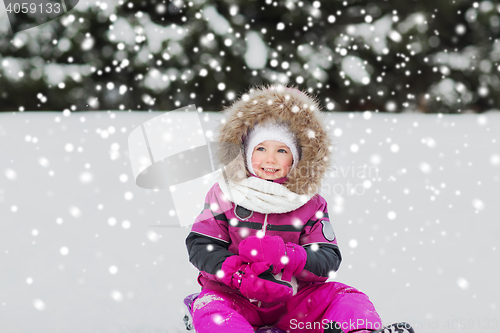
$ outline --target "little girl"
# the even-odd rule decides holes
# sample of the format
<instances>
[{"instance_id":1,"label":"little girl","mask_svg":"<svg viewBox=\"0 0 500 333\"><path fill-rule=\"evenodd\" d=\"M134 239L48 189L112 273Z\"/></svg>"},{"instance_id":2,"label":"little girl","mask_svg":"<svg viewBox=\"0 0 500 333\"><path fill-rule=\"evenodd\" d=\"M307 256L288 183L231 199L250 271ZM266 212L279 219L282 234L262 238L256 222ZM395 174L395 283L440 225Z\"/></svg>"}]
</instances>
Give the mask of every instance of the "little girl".
<instances>
[{"instance_id":1,"label":"little girl","mask_svg":"<svg viewBox=\"0 0 500 333\"><path fill-rule=\"evenodd\" d=\"M222 143L218 156L225 167L220 179L208 192L203 210L196 220L186 241L190 262L200 270L198 281L203 290L191 305L194 327L197 332L253 332L259 327L270 325L288 332L362 332L383 331L381 320L367 296L359 291L342 283L325 281L339 268L341 257L324 198L318 194L322 179L330 164L331 143L323 126L318 102L299 90L279 86L253 88L224 112L226 117L219 130L218 141ZM414 332L409 326L393 323L394 332Z\"/></svg>"}]
</instances>

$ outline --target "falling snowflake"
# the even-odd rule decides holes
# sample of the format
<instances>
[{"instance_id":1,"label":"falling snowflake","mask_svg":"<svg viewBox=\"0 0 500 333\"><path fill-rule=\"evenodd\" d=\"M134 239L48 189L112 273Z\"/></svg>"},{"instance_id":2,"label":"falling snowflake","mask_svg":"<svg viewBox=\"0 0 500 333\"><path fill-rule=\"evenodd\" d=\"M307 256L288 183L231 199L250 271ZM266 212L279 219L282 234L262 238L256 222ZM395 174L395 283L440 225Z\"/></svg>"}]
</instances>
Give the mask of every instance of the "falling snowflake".
<instances>
[{"instance_id":1,"label":"falling snowflake","mask_svg":"<svg viewBox=\"0 0 500 333\"><path fill-rule=\"evenodd\" d=\"M123 296L121 292L117 290L113 290L110 295L113 300L117 302L121 302L123 300Z\"/></svg>"},{"instance_id":2,"label":"falling snowflake","mask_svg":"<svg viewBox=\"0 0 500 333\"><path fill-rule=\"evenodd\" d=\"M46 309L46 305L43 301L39 299L35 299L33 302L33 305L37 310L42 311Z\"/></svg>"},{"instance_id":3,"label":"falling snowflake","mask_svg":"<svg viewBox=\"0 0 500 333\"><path fill-rule=\"evenodd\" d=\"M114 266L110 266L108 270L110 274L114 275L117 274L118 270L118 268L117 267L113 265Z\"/></svg>"},{"instance_id":4,"label":"falling snowflake","mask_svg":"<svg viewBox=\"0 0 500 333\"><path fill-rule=\"evenodd\" d=\"M457 279L457 283L458 287L464 290L467 290L469 287L469 283L465 278L461 277Z\"/></svg>"},{"instance_id":5,"label":"falling snowflake","mask_svg":"<svg viewBox=\"0 0 500 333\"><path fill-rule=\"evenodd\" d=\"M67 247L63 246L62 248L61 246L59 253L60 251L60 254L64 256L68 255L69 251L69 249Z\"/></svg>"}]
</instances>

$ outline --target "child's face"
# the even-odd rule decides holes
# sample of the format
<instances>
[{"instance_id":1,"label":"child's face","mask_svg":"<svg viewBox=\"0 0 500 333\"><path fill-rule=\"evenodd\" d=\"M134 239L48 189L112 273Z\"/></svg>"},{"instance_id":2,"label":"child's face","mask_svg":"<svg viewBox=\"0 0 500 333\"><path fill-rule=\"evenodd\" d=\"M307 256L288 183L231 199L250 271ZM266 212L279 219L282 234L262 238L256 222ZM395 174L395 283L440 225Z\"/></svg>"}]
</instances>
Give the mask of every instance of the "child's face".
<instances>
[{"instance_id":1,"label":"child's face","mask_svg":"<svg viewBox=\"0 0 500 333\"><path fill-rule=\"evenodd\" d=\"M281 142L273 140L266 140L256 146L253 151L252 156L252 166L257 176L263 179L273 180L285 177L290 171L293 160L293 156L289 147Z\"/></svg>"}]
</instances>

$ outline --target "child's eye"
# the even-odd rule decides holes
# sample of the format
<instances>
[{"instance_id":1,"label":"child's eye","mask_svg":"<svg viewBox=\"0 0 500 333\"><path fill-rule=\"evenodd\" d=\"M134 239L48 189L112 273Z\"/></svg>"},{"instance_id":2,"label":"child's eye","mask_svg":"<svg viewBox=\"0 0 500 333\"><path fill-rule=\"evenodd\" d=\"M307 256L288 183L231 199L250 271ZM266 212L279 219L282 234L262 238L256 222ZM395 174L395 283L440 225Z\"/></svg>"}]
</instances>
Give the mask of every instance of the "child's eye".
<instances>
[{"instance_id":1,"label":"child's eye","mask_svg":"<svg viewBox=\"0 0 500 333\"><path fill-rule=\"evenodd\" d=\"M255 150L261 151L265 150L264 149L263 147L260 147ZM262 149L263 150L261 150L261 149Z\"/></svg>"},{"instance_id":2,"label":"child's eye","mask_svg":"<svg viewBox=\"0 0 500 333\"><path fill-rule=\"evenodd\" d=\"M283 149L280 149L277 151L287 153L287 151Z\"/></svg>"}]
</instances>

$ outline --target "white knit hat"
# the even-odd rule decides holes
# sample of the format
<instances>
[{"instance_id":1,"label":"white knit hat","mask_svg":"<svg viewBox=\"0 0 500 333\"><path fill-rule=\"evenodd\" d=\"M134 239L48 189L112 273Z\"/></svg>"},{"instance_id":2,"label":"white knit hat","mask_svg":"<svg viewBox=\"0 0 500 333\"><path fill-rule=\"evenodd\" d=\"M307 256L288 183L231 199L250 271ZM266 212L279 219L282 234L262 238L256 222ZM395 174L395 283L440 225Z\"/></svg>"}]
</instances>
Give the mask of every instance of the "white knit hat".
<instances>
[{"instance_id":1,"label":"white knit hat","mask_svg":"<svg viewBox=\"0 0 500 333\"><path fill-rule=\"evenodd\" d=\"M250 173L256 175L251 162L254 148L259 144L267 140L273 140L281 142L287 145L291 151L293 158L293 163L290 170L296 166L299 160L299 153L297 148L295 135L291 132L286 124L280 123L269 123L267 124L257 124L250 132L244 142L245 151L247 167Z\"/></svg>"}]
</instances>

